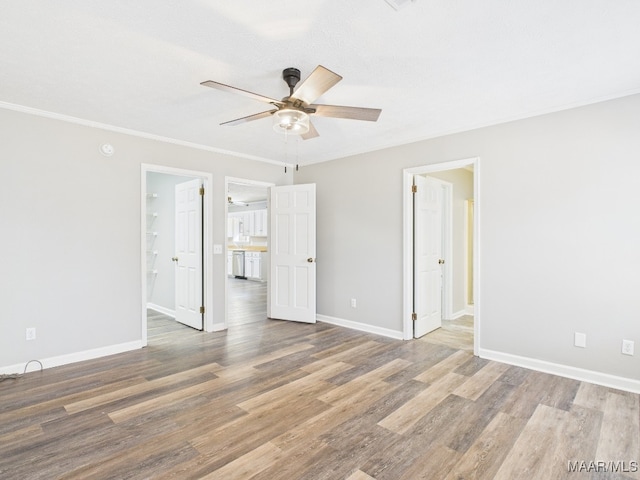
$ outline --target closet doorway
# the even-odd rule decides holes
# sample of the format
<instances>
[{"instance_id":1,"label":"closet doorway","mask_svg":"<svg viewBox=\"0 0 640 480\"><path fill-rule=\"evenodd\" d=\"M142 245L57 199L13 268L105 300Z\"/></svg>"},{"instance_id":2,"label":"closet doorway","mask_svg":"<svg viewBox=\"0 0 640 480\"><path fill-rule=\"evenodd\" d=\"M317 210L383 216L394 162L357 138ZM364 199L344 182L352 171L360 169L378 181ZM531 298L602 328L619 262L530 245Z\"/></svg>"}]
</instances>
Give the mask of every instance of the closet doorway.
<instances>
[{"instance_id":1,"label":"closet doorway","mask_svg":"<svg viewBox=\"0 0 640 480\"><path fill-rule=\"evenodd\" d=\"M479 158L461 160L412 168L404 170L404 189L403 193L404 213L404 339L421 337L427 340L477 352L479 347L479 335L480 313L479 309L478 214L478 170ZM441 198L439 202L420 200L427 206L415 208L416 197L424 196L425 182L432 193L428 198ZM427 329L418 324L423 318L430 321ZM429 316L438 316L435 320Z\"/></svg>"},{"instance_id":2,"label":"closet doorway","mask_svg":"<svg viewBox=\"0 0 640 480\"><path fill-rule=\"evenodd\" d=\"M148 308L200 330L213 331L212 309L206 307L213 304L210 286L212 275L212 260L209 249L205 248L211 238L210 223L212 178L210 173L143 164L141 171L141 251L142 303L141 322L143 342L146 346L148 334L147 313ZM190 199L189 208L183 211L179 201ZM177 252L178 247L182 249L182 254ZM191 289L182 289L185 284Z\"/></svg>"}]
</instances>

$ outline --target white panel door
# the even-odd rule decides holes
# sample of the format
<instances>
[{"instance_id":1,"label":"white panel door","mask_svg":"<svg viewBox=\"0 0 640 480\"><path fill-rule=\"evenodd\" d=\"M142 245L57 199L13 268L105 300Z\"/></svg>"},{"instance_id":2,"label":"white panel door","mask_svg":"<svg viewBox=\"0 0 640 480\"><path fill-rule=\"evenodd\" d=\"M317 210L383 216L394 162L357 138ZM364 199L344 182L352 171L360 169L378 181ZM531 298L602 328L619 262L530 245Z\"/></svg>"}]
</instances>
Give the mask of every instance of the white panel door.
<instances>
[{"instance_id":1,"label":"white panel door","mask_svg":"<svg viewBox=\"0 0 640 480\"><path fill-rule=\"evenodd\" d=\"M175 310L176 320L191 327L202 330L203 326L203 315L200 310L203 305L202 278L202 198L200 194L201 180L197 179L175 185L175 254L174 258L175 266Z\"/></svg>"},{"instance_id":2,"label":"white panel door","mask_svg":"<svg viewBox=\"0 0 640 480\"><path fill-rule=\"evenodd\" d=\"M414 337L418 338L436 329L441 327L442 305L442 189L439 183L432 178L415 175L414 183L417 189L414 197L414 310L416 317L414 324Z\"/></svg>"},{"instance_id":3,"label":"white panel door","mask_svg":"<svg viewBox=\"0 0 640 480\"><path fill-rule=\"evenodd\" d=\"M269 246L268 316L272 318L310 323L316 323L316 223L315 184L306 184L288 186L270 187L268 200L269 218L268 228Z\"/></svg>"}]
</instances>

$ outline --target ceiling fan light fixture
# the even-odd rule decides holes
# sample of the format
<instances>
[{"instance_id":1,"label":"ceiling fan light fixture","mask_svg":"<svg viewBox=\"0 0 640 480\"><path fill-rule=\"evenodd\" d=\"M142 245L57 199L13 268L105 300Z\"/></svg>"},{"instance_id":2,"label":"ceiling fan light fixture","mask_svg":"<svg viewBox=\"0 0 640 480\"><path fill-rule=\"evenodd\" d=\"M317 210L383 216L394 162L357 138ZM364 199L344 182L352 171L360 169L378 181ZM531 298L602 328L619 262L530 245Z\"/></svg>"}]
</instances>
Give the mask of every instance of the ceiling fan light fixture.
<instances>
[{"instance_id":1,"label":"ceiling fan light fixture","mask_svg":"<svg viewBox=\"0 0 640 480\"><path fill-rule=\"evenodd\" d=\"M279 110L273 114L273 127L276 132L290 134L306 134L309 130L309 115L303 111L287 108Z\"/></svg>"}]
</instances>

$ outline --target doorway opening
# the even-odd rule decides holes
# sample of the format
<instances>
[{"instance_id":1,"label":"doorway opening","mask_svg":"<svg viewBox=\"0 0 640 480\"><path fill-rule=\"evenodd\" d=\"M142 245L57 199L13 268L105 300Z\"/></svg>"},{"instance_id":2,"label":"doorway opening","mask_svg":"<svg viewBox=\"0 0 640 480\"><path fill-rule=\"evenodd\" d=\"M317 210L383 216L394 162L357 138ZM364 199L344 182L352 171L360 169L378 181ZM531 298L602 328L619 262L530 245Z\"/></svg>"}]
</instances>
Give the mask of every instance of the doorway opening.
<instances>
[{"instance_id":1,"label":"doorway opening","mask_svg":"<svg viewBox=\"0 0 640 480\"><path fill-rule=\"evenodd\" d=\"M239 178L227 177L225 182L226 202L226 237L225 252L226 256L225 297L226 303L225 328L242 326L258 321L267 320L267 288L269 267L268 256L268 215L267 204L268 188L274 184Z\"/></svg>"},{"instance_id":2,"label":"doorway opening","mask_svg":"<svg viewBox=\"0 0 640 480\"><path fill-rule=\"evenodd\" d=\"M209 247L211 237L210 216L212 209L212 197L210 189L212 178L211 173L143 164L141 168L141 260L142 294L141 329L143 345L147 344L148 334L147 309L151 309L199 330L213 331L211 279L213 273L212 260Z\"/></svg>"},{"instance_id":3,"label":"doorway opening","mask_svg":"<svg viewBox=\"0 0 640 480\"><path fill-rule=\"evenodd\" d=\"M467 343L477 355L479 344L480 311L479 306L479 245L478 241L479 207L479 157L406 169L403 174L404 235L403 338L408 340L435 328L434 333L427 335L430 340L448 342L450 336L460 334L460 340ZM429 200L421 200L422 211L414 215L414 200L419 196L412 191L418 188L430 190ZM432 322L428 328L423 325L427 319ZM413 187L419 182L422 187ZM416 312L416 304L421 311ZM442 328L437 327L442 320Z\"/></svg>"}]
</instances>

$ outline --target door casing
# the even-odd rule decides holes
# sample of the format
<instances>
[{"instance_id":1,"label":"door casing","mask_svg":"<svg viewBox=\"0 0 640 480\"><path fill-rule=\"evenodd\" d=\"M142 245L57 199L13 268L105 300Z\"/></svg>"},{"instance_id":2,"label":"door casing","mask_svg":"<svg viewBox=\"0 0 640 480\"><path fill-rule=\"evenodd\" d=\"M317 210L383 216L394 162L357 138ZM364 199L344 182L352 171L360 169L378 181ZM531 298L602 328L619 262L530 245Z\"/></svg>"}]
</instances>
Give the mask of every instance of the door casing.
<instances>
[{"instance_id":1,"label":"door casing","mask_svg":"<svg viewBox=\"0 0 640 480\"><path fill-rule=\"evenodd\" d=\"M403 339L408 340L413 339L413 324L412 318L414 286L413 277L413 195L411 191L414 175L428 174L435 172L457 169L472 166L474 173L474 220L473 243L473 261L474 277L473 281L474 295L474 354L478 354L481 343L480 330L481 320L480 257L480 217L481 210L480 199L480 157L470 158L403 169L403 306Z\"/></svg>"}]
</instances>

